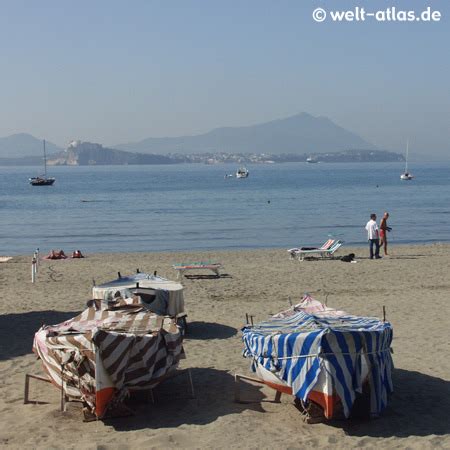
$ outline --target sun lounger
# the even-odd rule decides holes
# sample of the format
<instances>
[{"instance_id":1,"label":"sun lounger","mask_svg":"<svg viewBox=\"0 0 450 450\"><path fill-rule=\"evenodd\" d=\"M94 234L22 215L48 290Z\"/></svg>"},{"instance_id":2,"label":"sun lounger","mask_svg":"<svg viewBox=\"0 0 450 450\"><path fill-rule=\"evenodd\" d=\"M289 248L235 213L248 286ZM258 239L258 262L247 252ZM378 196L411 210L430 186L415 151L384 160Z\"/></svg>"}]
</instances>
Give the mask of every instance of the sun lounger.
<instances>
[{"instance_id":1,"label":"sun lounger","mask_svg":"<svg viewBox=\"0 0 450 450\"><path fill-rule=\"evenodd\" d=\"M339 240L332 240L331 245L328 245L328 248L324 248L325 244L321 248L313 249L298 249L295 253L294 259L295 258L299 260L304 260L305 257L310 256L316 256L321 258L330 257L343 245L343 241Z\"/></svg>"},{"instance_id":2,"label":"sun lounger","mask_svg":"<svg viewBox=\"0 0 450 450\"><path fill-rule=\"evenodd\" d=\"M290 253L291 259L297 259L300 252L307 251L324 251L329 249L336 241L333 239L329 239L320 247L310 247L292 248L288 250L286 250Z\"/></svg>"},{"instance_id":3,"label":"sun lounger","mask_svg":"<svg viewBox=\"0 0 450 450\"><path fill-rule=\"evenodd\" d=\"M220 275L219 270L222 266L222 264L215 262L193 262L191 263L185 263L175 264L171 267L178 271L178 279L181 279L183 276L185 271L192 270L209 270L213 271L218 278Z\"/></svg>"}]
</instances>

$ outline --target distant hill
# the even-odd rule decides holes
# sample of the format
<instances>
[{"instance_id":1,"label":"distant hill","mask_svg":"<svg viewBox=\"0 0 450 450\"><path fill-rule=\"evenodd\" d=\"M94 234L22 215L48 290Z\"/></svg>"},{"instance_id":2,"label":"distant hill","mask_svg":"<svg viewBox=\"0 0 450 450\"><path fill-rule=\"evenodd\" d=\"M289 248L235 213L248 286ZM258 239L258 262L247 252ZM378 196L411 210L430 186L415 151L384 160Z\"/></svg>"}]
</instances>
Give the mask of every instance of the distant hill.
<instances>
[{"instance_id":1,"label":"distant hill","mask_svg":"<svg viewBox=\"0 0 450 450\"><path fill-rule=\"evenodd\" d=\"M341 151L352 149L358 149L375 150L375 146L365 140L361 137L337 125L325 117L315 117L305 112L289 117L251 126L218 128L202 135L159 138L149 138L142 141L114 146L119 149L144 153L154 153L165 154L169 153L182 154L207 152L212 153L220 152L239 153L267 153L271 154L302 153L321 153Z\"/></svg>"},{"instance_id":2,"label":"distant hill","mask_svg":"<svg viewBox=\"0 0 450 450\"><path fill-rule=\"evenodd\" d=\"M69 165L74 166L97 165L118 165L155 164L172 164L177 162L166 156L158 155L133 153L104 147L100 144L87 142L72 141L66 150L52 156L48 161L48 165Z\"/></svg>"},{"instance_id":3,"label":"distant hill","mask_svg":"<svg viewBox=\"0 0 450 450\"><path fill-rule=\"evenodd\" d=\"M42 159L43 151L43 145L42 140L35 137L29 134L23 133L15 134L5 137L0 137L0 158L21 158L25 156L40 156ZM46 150L47 154L57 153L63 149L50 142L46 141Z\"/></svg>"},{"instance_id":4,"label":"distant hill","mask_svg":"<svg viewBox=\"0 0 450 450\"><path fill-rule=\"evenodd\" d=\"M214 153L178 154L165 155L138 153L103 147L101 144L78 141L72 141L66 150L50 155L47 159L47 165L85 166L90 165L130 165L153 164L199 163L210 164L226 163L237 164L249 163L253 164L283 162L306 162L312 158L317 162L372 162L403 161L403 156L397 153L381 150L356 149L324 153L312 153L273 154L265 153L261 154L251 153L226 153L220 152ZM0 158L0 166L23 165L42 165L42 156L28 156L15 158Z\"/></svg>"}]
</instances>

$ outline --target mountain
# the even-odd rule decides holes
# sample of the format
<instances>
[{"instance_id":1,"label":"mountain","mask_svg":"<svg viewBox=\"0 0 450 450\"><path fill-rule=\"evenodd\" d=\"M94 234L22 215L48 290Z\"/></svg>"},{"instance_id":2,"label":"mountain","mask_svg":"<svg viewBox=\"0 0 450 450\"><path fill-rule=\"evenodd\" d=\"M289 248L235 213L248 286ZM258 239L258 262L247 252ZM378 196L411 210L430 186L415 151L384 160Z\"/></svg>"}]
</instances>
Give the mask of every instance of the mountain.
<instances>
[{"instance_id":1,"label":"mountain","mask_svg":"<svg viewBox=\"0 0 450 450\"><path fill-rule=\"evenodd\" d=\"M29 134L23 133L15 134L5 137L0 138L0 158L20 158L26 156L40 156L42 159L43 151L43 145L42 140L35 137ZM46 141L46 149L47 155L61 151L62 149L54 144Z\"/></svg>"},{"instance_id":2,"label":"mountain","mask_svg":"<svg viewBox=\"0 0 450 450\"><path fill-rule=\"evenodd\" d=\"M341 151L351 149L359 149L374 150L375 146L369 143L359 136L337 125L325 117L315 117L306 113L301 113L290 117L250 126L217 128L205 134L191 136L156 138L149 138L139 142L113 146L119 149L144 153L156 153L163 154L172 153L179 154L209 152L250 153L268 153L272 154L295 153L319 153Z\"/></svg>"}]
</instances>

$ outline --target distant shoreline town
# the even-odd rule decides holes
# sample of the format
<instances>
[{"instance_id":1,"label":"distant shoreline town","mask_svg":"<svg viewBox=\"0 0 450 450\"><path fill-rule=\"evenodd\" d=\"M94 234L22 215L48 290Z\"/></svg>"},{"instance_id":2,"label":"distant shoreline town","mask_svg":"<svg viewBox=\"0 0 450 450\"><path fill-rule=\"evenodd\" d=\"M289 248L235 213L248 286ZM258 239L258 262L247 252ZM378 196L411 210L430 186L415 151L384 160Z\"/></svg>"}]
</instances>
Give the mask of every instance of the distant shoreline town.
<instances>
[{"instance_id":1,"label":"distant shoreline town","mask_svg":"<svg viewBox=\"0 0 450 450\"><path fill-rule=\"evenodd\" d=\"M205 164L264 164L294 162L331 162L335 163L356 162L403 162L405 157L401 154L380 149L356 134L339 126L326 117L320 116L316 117L304 112L292 116L248 126L226 127L217 128L202 134L173 137L146 138L140 141L105 147L97 143L84 142L77 140L70 142L65 150L50 142L46 142L47 163L54 166L125 165L196 163ZM41 165L43 160L42 141L25 132L0 138L0 165Z\"/></svg>"},{"instance_id":2,"label":"distant shoreline town","mask_svg":"<svg viewBox=\"0 0 450 450\"><path fill-rule=\"evenodd\" d=\"M123 150L107 148L99 144L77 141L72 141L66 150L53 154L47 155L47 164L54 166L84 166L107 165L147 165L193 163L202 164L268 164L292 162L327 162L334 163L357 162L400 162L404 161L403 155L394 152L379 150L351 149L336 152L316 153L312 152L306 153L283 153L279 154L257 153L209 152L185 154L170 154L165 155L129 152ZM42 156L25 156L18 158L0 158L0 165L42 165Z\"/></svg>"}]
</instances>

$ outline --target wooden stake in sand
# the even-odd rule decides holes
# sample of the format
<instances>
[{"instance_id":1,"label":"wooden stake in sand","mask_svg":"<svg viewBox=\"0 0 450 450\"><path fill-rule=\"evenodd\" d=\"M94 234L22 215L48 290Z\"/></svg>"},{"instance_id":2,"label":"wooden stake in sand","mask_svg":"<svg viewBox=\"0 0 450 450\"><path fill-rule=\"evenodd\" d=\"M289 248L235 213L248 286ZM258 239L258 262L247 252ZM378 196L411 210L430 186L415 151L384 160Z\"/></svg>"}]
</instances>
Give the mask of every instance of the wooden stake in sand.
<instances>
[{"instance_id":1,"label":"wooden stake in sand","mask_svg":"<svg viewBox=\"0 0 450 450\"><path fill-rule=\"evenodd\" d=\"M31 274L31 279L32 283L35 283L37 270L36 267L36 259L35 254L32 259Z\"/></svg>"},{"instance_id":2,"label":"wooden stake in sand","mask_svg":"<svg viewBox=\"0 0 450 450\"><path fill-rule=\"evenodd\" d=\"M36 258L36 272L38 272L39 266L39 248L37 248L34 253L34 257Z\"/></svg>"}]
</instances>

